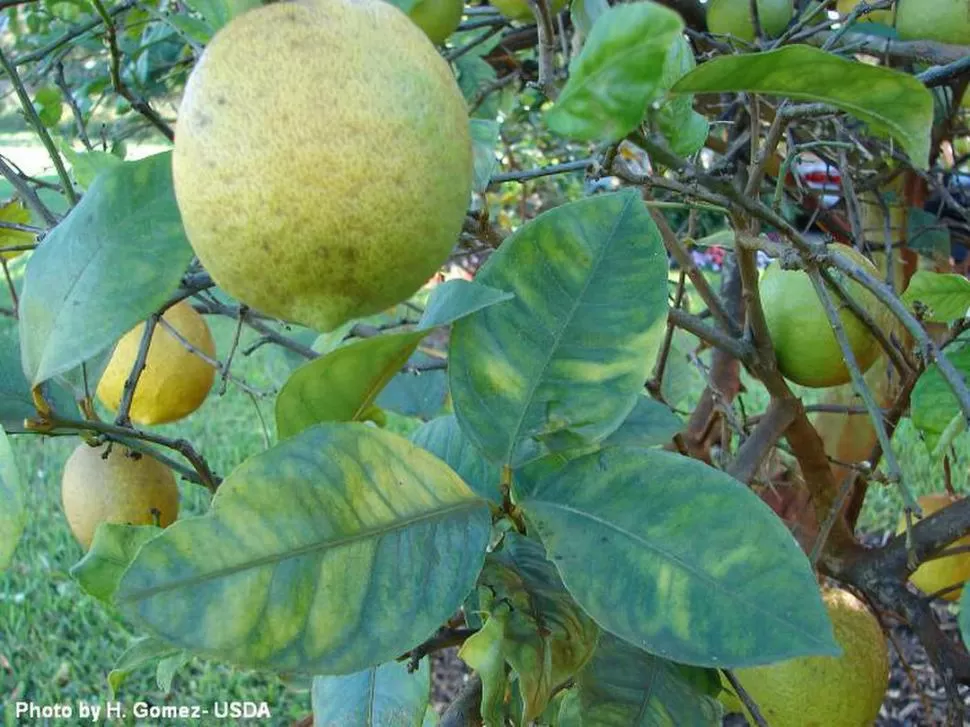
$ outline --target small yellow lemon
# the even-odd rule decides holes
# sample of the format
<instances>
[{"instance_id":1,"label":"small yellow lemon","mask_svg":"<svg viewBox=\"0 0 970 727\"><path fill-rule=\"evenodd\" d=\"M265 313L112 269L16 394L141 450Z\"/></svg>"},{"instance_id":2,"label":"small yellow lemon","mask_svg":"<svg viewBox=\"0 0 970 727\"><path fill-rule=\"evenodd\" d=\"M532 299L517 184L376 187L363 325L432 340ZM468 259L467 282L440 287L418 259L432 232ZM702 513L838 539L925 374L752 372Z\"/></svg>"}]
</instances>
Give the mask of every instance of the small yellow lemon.
<instances>
[{"instance_id":1,"label":"small yellow lemon","mask_svg":"<svg viewBox=\"0 0 970 727\"><path fill-rule=\"evenodd\" d=\"M970 579L970 552L953 555L926 561L911 575L910 581L927 594L935 593L947 587L960 584ZM918 497L918 503L924 512L924 516L928 516L961 499L944 492ZM945 600L954 601L960 599L961 589L955 589L941 595ZM952 543L949 547L970 546L970 535ZM905 518L901 517L896 533L905 532ZM914 518L915 524L920 518Z\"/></svg>"},{"instance_id":2,"label":"small yellow lemon","mask_svg":"<svg viewBox=\"0 0 970 727\"><path fill-rule=\"evenodd\" d=\"M771 727L871 727L877 717L889 680L889 658L886 640L878 621L865 605L849 592L839 589L824 589L823 598L833 624L835 637L843 652L842 656L802 657L764 666L737 669L734 674Z\"/></svg>"},{"instance_id":3,"label":"small yellow lemon","mask_svg":"<svg viewBox=\"0 0 970 727\"><path fill-rule=\"evenodd\" d=\"M214 368L199 356L192 352L165 327L159 323L154 330L145 365L138 382L129 412L133 423L148 425L170 422L183 418L199 408L208 394L214 381ZM124 386L137 356L145 326L143 322L124 335L119 341L99 383L97 394L102 403L113 411L117 411L123 396ZM185 340L208 357L215 358L215 346L208 326L202 316L186 301L181 301L167 310L162 318Z\"/></svg>"},{"instance_id":4,"label":"small yellow lemon","mask_svg":"<svg viewBox=\"0 0 970 727\"><path fill-rule=\"evenodd\" d=\"M65 464L61 484L62 506L72 533L85 549L89 548L97 528L101 523L168 526L176 519L179 509L179 493L172 470L147 455L137 454L117 443L95 447L82 443L74 451Z\"/></svg>"}]
</instances>

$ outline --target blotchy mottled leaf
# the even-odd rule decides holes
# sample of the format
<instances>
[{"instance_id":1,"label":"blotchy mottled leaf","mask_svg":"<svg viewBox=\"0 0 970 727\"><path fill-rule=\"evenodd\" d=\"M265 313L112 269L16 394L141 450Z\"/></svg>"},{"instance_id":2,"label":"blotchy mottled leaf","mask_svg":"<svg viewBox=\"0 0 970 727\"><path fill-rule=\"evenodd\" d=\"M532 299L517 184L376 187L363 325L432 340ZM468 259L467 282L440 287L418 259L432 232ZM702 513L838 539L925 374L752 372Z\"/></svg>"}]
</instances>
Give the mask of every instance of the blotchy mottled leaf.
<instances>
[{"instance_id":1,"label":"blotchy mottled leaf","mask_svg":"<svg viewBox=\"0 0 970 727\"><path fill-rule=\"evenodd\" d=\"M485 498L498 501L500 497L498 485L501 479L501 468L485 459L480 452L463 433L454 415L445 415L423 425L411 435L411 440L448 464L476 493Z\"/></svg>"},{"instance_id":2,"label":"blotchy mottled leaf","mask_svg":"<svg viewBox=\"0 0 970 727\"><path fill-rule=\"evenodd\" d=\"M928 271L916 271L902 297L903 300L911 305L918 301L927 308L923 319L930 321L947 323L965 317L970 309L970 280L959 274L945 274Z\"/></svg>"},{"instance_id":3,"label":"blotchy mottled leaf","mask_svg":"<svg viewBox=\"0 0 970 727\"><path fill-rule=\"evenodd\" d=\"M323 674L349 674L395 658L430 636L470 592L482 565L490 528L489 508L441 461L401 437L364 424L322 424L313 427L244 462L222 483L206 516L181 519L142 547L121 581L115 597L123 612L160 639L189 651L249 667Z\"/></svg>"},{"instance_id":4,"label":"blotchy mottled leaf","mask_svg":"<svg viewBox=\"0 0 970 727\"><path fill-rule=\"evenodd\" d=\"M537 541L509 532L503 540L502 546L487 557L485 566L479 579L481 608L490 614L497 607L505 619L501 650L504 659L517 677L522 702L523 722L529 722L542 714L555 690L567 682L583 667L594 651L600 630L566 591L554 566L547 560L543 547Z\"/></svg>"},{"instance_id":5,"label":"blotchy mottled leaf","mask_svg":"<svg viewBox=\"0 0 970 727\"><path fill-rule=\"evenodd\" d=\"M656 228L636 190L629 190L566 204L544 213L508 238L479 271L477 281L514 294L515 299L487 308L457 322L452 331L448 374L455 412L465 434L494 462L518 466L542 455L549 447L574 446L583 440L598 441L613 432L632 410L660 345L667 315L667 260Z\"/></svg>"},{"instance_id":6,"label":"blotchy mottled leaf","mask_svg":"<svg viewBox=\"0 0 970 727\"><path fill-rule=\"evenodd\" d=\"M290 437L317 423L329 421L360 421L381 391L409 360L420 342L433 328L448 324L457 319L509 298L508 294L466 281L451 281L437 287L416 330L402 333L380 335L341 346L326 355L308 362L296 369L284 385L276 398L276 420L280 438Z\"/></svg>"},{"instance_id":7,"label":"blotchy mottled leaf","mask_svg":"<svg viewBox=\"0 0 970 727\"><path fill-rule=\"evenodd\" d=\"M933 116L933 101L931 92L911 75L885 67L851 61L807 45L789 45L779 49L760 53L723 56L703 64L682 78L671 90L675 93L707 93L752 92L830 104L867 123L874 132L890 135L898 140L915 165L925 168L928 163Z\"/></svg>"},{"instance_id":8,"label":"blotchy mottled leaf","mask_svg":"<svg viewBox=\"0 0 970 727\"><path fill-rule=\"evenodd\" d=\"M0 572L4 571L9 565L26 523L26 509L22 478L9 441L4 431L0 427Z\"/></svg>"},{"instance_id":9,"label":"blotchy mottled leaf","mask_svg":"<svg viewBox=\"0 0 970 727\"><path fill-rule=\"evenodd\" d=\"M163 153L135 162L126 162L100 174L77 206L56 226L34 253L27 266L20 306L20 330L23 370L34 385L65 372L107 349L123 334L161 306L177 288L192 254L184 232L172 187L170 153Z\"/></svg>"},{"instance_id":10,"label":"blotchy mottled leaf","mask_svg":"<svg viewBox=\"0 0 970 727\"><path fill-rule=\"evenodd\" d=\"M645 395L640 395L633 410L620 427L605 440L605 444L650 447L668 443L673 436L684 427L684 422L669 407Z\"/></svg>"},{"instance_id":11,"label":"blotchy mottled leaf","mask_svg":"<svg viewBox=\"0 0 970 727\"><path fill-rule=\"evenodd\" d=\"M502 709L508 684L508 676L504 653L505 635L511 608L506 604L498 604L489 616L483 627L465 641L459 651L458 656L477 673L482 682L482 694L480 710L486 727L502 727Z\"/></svg>"},{"instance_id":12,"label":"blotchy mottled leaf","mask_svg":"<svg viewBox=\"0 0 970 727\"><path fill-rule=\"evenodd\" d=\"M348 675L314 677L311 693L315 727L342 727L355 725L379 727L414 727L422 724L430 696L431 674L427 659L422 659L416 672L409 674L406 663L393 661Z\"/></svg>"},{"instance_id":13,"label":"blotchy mottled leaf","mask_svg":"<svg viewBox=\"0 0 970 727\"><path fill-rule=\"evenodd\" d=\"M655 655L686 664L715 667L731 667L763 664L803 655L839 655L811 566L791 534L765 503L740 482L696 460L660 450L618 447L579 457L538 480L519 502L573 597L604 629Z\"/></svg>"},{"instance_id":14,"label":"blotchy mottled leaf","mask_svg":"<svg viewBox=\"0 0 970 727\"><path fill-rule=\"evenodd\" d=\"M146 542L161 532L161 528L150 526L134 526L125 524L103 523L96 530L90 550L69 571L87 593L105 602L110 603L124 571L131 563L140 547Z\"/></svg>"},{"instance_id":15,"label":"blotchy mottled leaf","mask_svg":"<svg viewBox=\"0 0 970 727\"><path fill-rule=\"evenodd\" d=\"M686 677L689 672L702 670L677 664L649 654L609 634L603 634L591 661L577 678L577 695L583 727L677 727L681 725L721 727L722 710L716 699L696 688L694 681Z\"/></svg>"},{"instance_id":16,"label":"blotchy mottled leaf","mask_svg":"<svg viewBox=\"0 0 970 727\"><path fill-rule=\"evenodd\" d=\"M634 129L643 120L648 104L663 92L663 68L671 45L683 31L683 20L676 12L654 2L642 1L612 7L598 16L580 54L570 65L570 77L556 103L546 114L546 122L553 132L579 140L617 141Z\"/></svg>"},{"instance_id":17,"label":"blotchy mottled leaf","mask_svg":"<svg viewBox=\"0 0 970 727\"><path fill-rule=\"evenodd\" d=\"M960 413L959 405L939 370L938 366L934 363L921 375L914 388L911 397L911 416L913 425L920 431L928 451L932 452L954 417ZM946 355L951 364L959 371L966 381L970 372L970 345L962 343L947 348Z\"/></svg>"}]
</instances>

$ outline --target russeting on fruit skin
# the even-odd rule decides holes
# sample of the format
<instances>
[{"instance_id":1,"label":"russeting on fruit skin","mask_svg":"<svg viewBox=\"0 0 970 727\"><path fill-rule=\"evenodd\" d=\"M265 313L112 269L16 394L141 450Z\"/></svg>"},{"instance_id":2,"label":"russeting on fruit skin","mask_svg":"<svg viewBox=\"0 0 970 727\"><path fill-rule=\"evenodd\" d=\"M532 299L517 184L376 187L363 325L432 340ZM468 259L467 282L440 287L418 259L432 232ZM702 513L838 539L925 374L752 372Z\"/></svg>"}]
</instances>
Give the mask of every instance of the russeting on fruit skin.
<instances>
[{"instance_id":1,"label":"russeting on fruit skin","mask_svg":"<svg viewBox=\"0 0 970 727\"><path fill-rule=\"evenodd\" d=\"M98 526L103 523L168 526L177 518L179 510L179 494L174 475L168 467L149 456L135 453L118 443L106 444L94 447L82 442L65 462L61 484L62 507L73 535L86 550L90 547Z\"/></svg>"},{"instance_id":2,"label":"russeting on fruit skin","mask_svg":"<svg viewBox=\"0 0 970 727\"><path fill-rule=\"evenodd\" d=\"M835 637L843 652L841 656L801 657L765 666L737 669L733 672L743 688L758 706L766 722L772 727L872 727L878 715L889 681L889 657L886 639L874 614L855 596L843 589L824 589L823 599L833 624ZM722 702L734 705L725 694Z\"/></svg>"},{"instance_id":3,"label":"russeting on fruit skin","mask_svg":"<svg viewBox=\"0 0 970 727\"><path fill-rule=\"evenodd\" d=\"M761 277L759 290L767 324L781 373L789 380L804 386L819 388L841 385L851 381L851 376L835 333L807 273L801 270L786 270L776 261L769 265ZM846 305L840 305L839 317L861 372L867 371L881 353L880 344L867 326ZM879 324L886 324L887 311L872 292L833 268L829 272L842 286L851 298ZM845 256L875 277L879 277L877 269L861 252L842 244L833 244L830 249ZM830 290L834 300L839 306L840 300L836 291Z\"/></svg>"},{"instance_id":4,"label":"russeting on fruit skin","mask_svg":"<svg viewBox=\"0 0 970 727\"><path fill-rule=\"evenodd\" d=\"M174 188L187 235L200 260L221 288L258 311L327 332L349 320L380 312L412 296L444 262L456 243L470 198L473 165L467 106L450 68L426 36L402 11L381 0L309 0L261 6L236 17L213 37L189 77L179 111L173 159Z\"/></svg>"}]
</instances>

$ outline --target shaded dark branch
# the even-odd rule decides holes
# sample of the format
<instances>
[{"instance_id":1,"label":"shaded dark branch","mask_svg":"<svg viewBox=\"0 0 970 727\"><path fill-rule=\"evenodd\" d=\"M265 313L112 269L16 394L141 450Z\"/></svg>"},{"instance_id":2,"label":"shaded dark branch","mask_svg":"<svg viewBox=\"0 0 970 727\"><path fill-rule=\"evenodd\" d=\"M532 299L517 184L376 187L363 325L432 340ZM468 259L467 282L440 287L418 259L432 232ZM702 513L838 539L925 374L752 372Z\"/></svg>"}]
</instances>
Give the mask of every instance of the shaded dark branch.
<instances>
[{"instance_id":1,"label":"shaded dark branch","mask_svg":"<svg viewBox=\"0 0 970 727\"><path fill-rule=\"evenodd\" d=\"M753 480L764 461L799 413L796 399L773 399L757 426L740 447L734 460L726 470L728 474L742 482L748 483Z\"/></svg>"},{"instance_id":2,"label":"shaded dark branch","mask_svg":"<svg viewBox=\"0 0 970 727\"><path fill-rule=\"evenodd\" d=\"M746 360L752 355L752 348L741 339L733 338L719 329L707 325L699 318L681 309L674 308L669 311L669 321L674 325L696 336L712 346L721 350L742 361Z\"/></svg>"},{"instance_id":3,"label":"shaded dark branch","mask_svg":"<svg viewBox=\"0 0 970 727\"><path fill-rule=\"evenodd\" d=\"M122 396L115 421L116 425L124 427L131 425L130 411L138 381L146 365L147 357L156 326L160 318L160 314L156 313L149 316L146 321L135 360L124 384Z\"/></svg>"},{"instance_id":4,"label":"shaded dark branch","mask_svg":"<svg viewBox=\"0 0 970 727\"><path fill-rule=\"evenodd\" d=\"M27 53L14 59L13 64L18 67L25 64L43 59L78 37L104 24L104 20L100 17L86 23L71 28L62 35L41 48ZM110 9L107 13L113 17L124 13L137 5L136 0L129 0Z\"/></svg>"},{"instance_id":5,"label":"shaded dark branch","mask_svg":"<svg viewBox=\"0 0 970 727\"><path fill-rule=\"evenodd\" d=\"M482 695L482 681L477 675L473 675L460 691L455 699L442 716L438 727L481 727L483 723L480 710Z\"/></svg>"}]
</instances>

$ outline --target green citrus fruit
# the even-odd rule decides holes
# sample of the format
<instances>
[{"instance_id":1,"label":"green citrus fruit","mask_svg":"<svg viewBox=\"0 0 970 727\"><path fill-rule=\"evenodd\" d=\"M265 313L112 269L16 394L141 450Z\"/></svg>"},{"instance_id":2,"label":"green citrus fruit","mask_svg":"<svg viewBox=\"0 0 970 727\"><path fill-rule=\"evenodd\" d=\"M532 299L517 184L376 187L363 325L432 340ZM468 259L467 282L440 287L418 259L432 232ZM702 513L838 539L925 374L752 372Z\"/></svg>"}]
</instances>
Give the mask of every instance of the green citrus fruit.
<instances>
[{"instance_id":1,"label":"green citrus fruit","mask_svg":"<svg viewBox=\"0 0 970 727\"><path fill-rule=\"evenodd\" d=\"M749 0L712 0L707 11L707 23L709 31L716 34L731 35L744 41L753 41L755 37L754 26L751 19ZM767 37L779 36L787 26L794 13L793 0L756 0L761 25Z\"/></svg>"},{"instance_id":2,"label":"green citrus fruit","mask_svg":"<svg viewBox=\"0 0 970 727\"><path fill-rule=\"evenodd\" d=\"M176 519L179 509L179 494L173 472L160 462L146 455L136 454L118 443L94 447L84 444L79 445L68 459L64 467L61 486L62 506L72 533L85 549L89 548L97 528L101 523L168 526Z\"/></svg>"},{"instance_id":3,"label":"green citrus fruit","mask_svg":"<svg viewBox=\"0 0 970 727\"><path fill-rule=\"evenodd\" d=\"M911 575L910 581L926 594L932 594L951 586L961 584L970 579L970 553L961 553L926 561ZM962 498L952 496L947 493L937 493L917 498L925 516L931 515ZM942 594L942 598L951 601L959 601L961 589L955 589ZM949 547L970 546L970 535L952 543ZM897 533L905 532L905 517L900 517ZM913 517L914 524L920 519Z\"/></svg>"},{"instance_id":4,"label":"green citrus fruit","mask_svg":"<svg viewBox=\"0 0 970 727\"><path fill-rule=\"evenodd\" d=\"M533 12L527 0L490 0L490 4L497 9L504 16L510 19L522 21L534 21L535 17ZM568 0L549 0L548 4L549 12L553 14L557 13L563 9Z\"/></svg>"},{"instance_id":5,"label":"green citrus fruit","mask_svg":"<svg viewBox=\"0 0 970 727\"><path fill-rule=\"evenodd\" d=\"M839 589L826 589L822 594L833 625L836 640L844 653L840 656L802 657L764 666L737 669L734 673L741 685L759 708L766 722L773 727L871 727L877 717L889 680L889 659L886 639L878 621L865 605L849 592Z\"/></svg>"},{"instance_id":6,"label":"green citrus fruit","mask_svg":"<svg viewBox=\"0 0 970 727\"><path fill-rule=\"evenodd\" d=\"M893 12L891 8L888 10L880 10L871 12L857 19L857 22L868 22L879 23L892 26L893 22ZM837 4L837 9L840 14L846 15L862 2L862 0L839 0Z\"/></svg>"},{"instance_id":7,"label":"green citrus fruit","mask_svg":"<svg viewBox=\"0 0 970 727\"><path fill-rule=\"evenodd\" d=\"M211 365L190 350L164 326L157 324L154 330L145 365L138 380L130 411L130 418L135 423L149 425L170 422L183 418L199 408L207 396L213 383L215 371ZM97 394L102 403L113 411L117 411L123 396L124 386L137 358L145 325L141 323L120 339L100 380ZM215 358L215 346L208 326L203 317L185 300L167 309L162 318L187 342L210 359Z\"/></svg>"},{"instance_id":8,"label":"green citrus fruit","mask_svg":"<svg viewBox=\"0 0 970 727\"><path fill-rule=\"evenodd\" d=\"M461 21L463 10L463 0L418 0L408 13L412 21L422 29L433 43L440 45L456 30Z\"/></svg>"},{"instance_id":9,"label":"green citrus fruit","mask_svg":"<svg viewBox=\"0 0 970 727\"><path fill-rule=\"evenodd\" d=\"M206 269L225 291L264 313L329 332L348 320L380 312L410 297L438 270L457 241L471 193L472 152L466 103L449 66L423 32L397 8L381 0L310 0L263 6L237 16L214 36L190 75L180 107L173 159L174 190L189 240Z\"/></svg>"},{"instance_id":10,"label":"green citrus fruit","mask_svg":"<svg viewBox=\"0 0 970 727\"><path fill-rule=\"evenodd\" d=\"M823 307L807 274L800 270L784 270L776 260L763 273L759 287L761 299L781 373L795 383L811 387L829 387L847 383L851 378L843 358L840 346ZM875 362L881 351L879 343L866 326L843 304L839 309L839 315L859 367L864 372ZM877 323L886 321L885 310L873 293L833 268L829 271L857 304L875 318ZM879 274L874 265L858 251L845 245L836 244L829 247L878 278ZM831 295L837 306L841 301L834 289Z\"/></svg>"},{"instance_id":11,"label":"green citrus fruit","mask_svg":"<svg viewBox=\"0 0 970 727\"><path fill-rule=\"evenodd\" d=\"M915 40L922 39L960 45L970 45L970 2L966 0L899 0L897 11L896 28L900 38L906 40Z\"/></svg>"}]
</instances>

